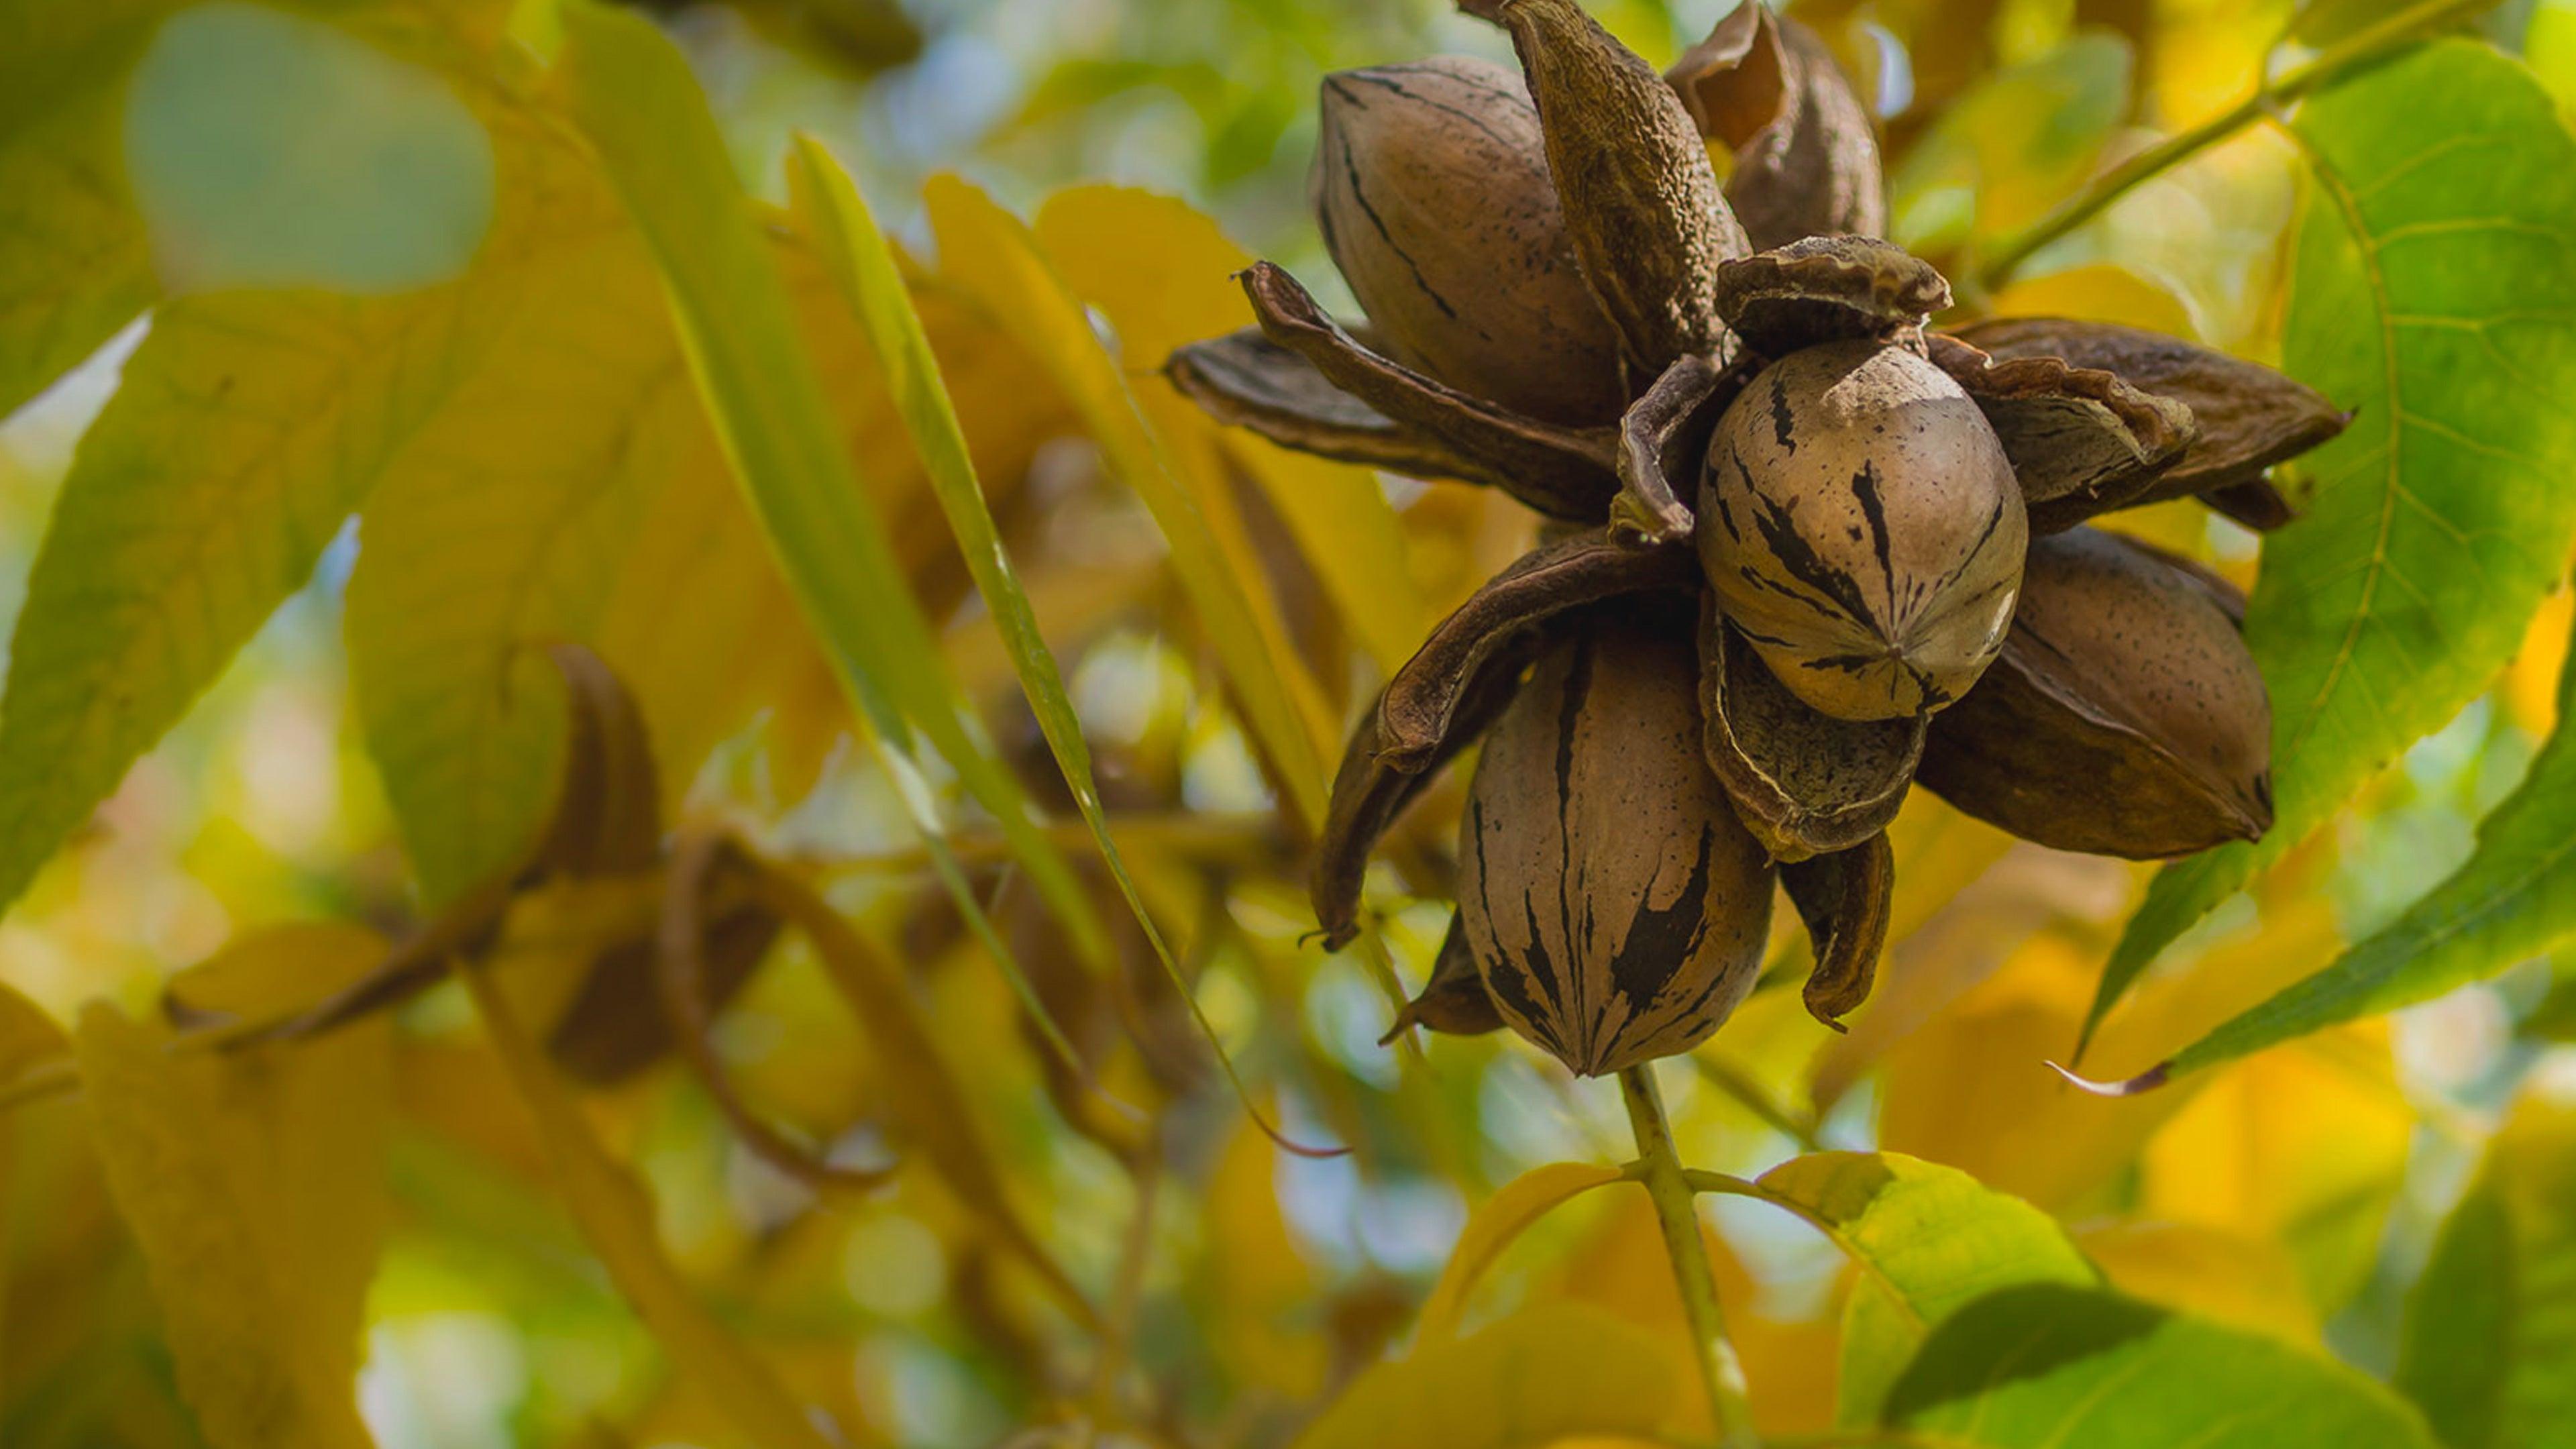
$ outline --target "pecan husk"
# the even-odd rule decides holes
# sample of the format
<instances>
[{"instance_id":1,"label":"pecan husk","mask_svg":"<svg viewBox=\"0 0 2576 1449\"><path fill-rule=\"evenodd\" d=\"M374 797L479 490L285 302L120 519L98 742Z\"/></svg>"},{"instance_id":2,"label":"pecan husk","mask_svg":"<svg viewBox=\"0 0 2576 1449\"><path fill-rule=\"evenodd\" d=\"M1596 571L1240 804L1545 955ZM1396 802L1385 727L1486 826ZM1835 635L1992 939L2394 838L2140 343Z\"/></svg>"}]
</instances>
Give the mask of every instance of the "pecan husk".
<instances>
[{"instance_id":1,"label":"pecan husk","mask_svg":"<svg viewBox=\"0 0 2576 1449\"><path fill-rule=\"evenodd\" d=\"M1881 158L1872 119L1821 36L1797 21L1778 15L1758 0L1746 0L1665 73L1704 138L1730 148L1734 162L1723 192L1754 247L1768 249L1813 236L1884 234L1886 223Z\"/></svg>"}]
</instances>

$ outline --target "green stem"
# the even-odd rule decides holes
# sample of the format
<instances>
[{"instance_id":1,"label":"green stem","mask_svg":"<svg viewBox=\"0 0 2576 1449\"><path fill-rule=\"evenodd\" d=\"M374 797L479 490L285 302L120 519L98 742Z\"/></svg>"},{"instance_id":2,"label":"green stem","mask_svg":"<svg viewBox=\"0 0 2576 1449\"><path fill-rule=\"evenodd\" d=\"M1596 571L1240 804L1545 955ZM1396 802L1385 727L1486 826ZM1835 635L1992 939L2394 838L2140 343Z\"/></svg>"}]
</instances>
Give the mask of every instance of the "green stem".
<instances>
[{"instance_id":1,"label":"green stem","mask_svg":"<svg viewBox=\"0 0 2576 1449\"><path fill-rule=\"evenodd\" d=\"M2225 140L2292 101L2462 18L2491 7L2496 0L2421 0L2268 80L2238 105L2142 151L2095 179L2088 187L2000 248L1979 271L1985 288L1998 288L2037 251L2086 223L2137 186Z\"/></svg>"},{"instance_id":2,"label":"green stem","mask_svg":"<svg viewBox=\"0 0 2576 1449\"><path fill-rule=\"evenodd\" d=\"M1694 1355L1720 1436L1728 1449L1755 1449L1759 1442L1728 1343L1713 1277L1690 1186L1673 1140L1650 1062L1622 1070L1619 1079L1639 1154L1640 1178L1652 1200L1673 1267L1686 1318L1694 1343Z\"/></svg>"}]
</instances>

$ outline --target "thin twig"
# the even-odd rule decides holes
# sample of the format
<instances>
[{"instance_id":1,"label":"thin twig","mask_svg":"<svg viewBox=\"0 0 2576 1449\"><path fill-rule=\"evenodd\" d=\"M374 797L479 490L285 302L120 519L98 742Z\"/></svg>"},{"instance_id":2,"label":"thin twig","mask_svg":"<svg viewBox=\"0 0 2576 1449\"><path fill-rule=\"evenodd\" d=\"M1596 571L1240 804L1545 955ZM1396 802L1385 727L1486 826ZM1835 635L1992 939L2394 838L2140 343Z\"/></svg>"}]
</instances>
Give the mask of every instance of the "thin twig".
<instances>
[{"instance_id":1,"label":"thin twig","mask_svg":"<svg viewBox=\"0 0 2576 1449\"><path fill-rule=\"evenodd\" d=\"M1654 1205L1694 1344L1694 1358L1710 1401L1714 1422L1727 1449L1758 1449L1759 1443L1725 1332L1723 1317L1690 1185L1674 1145L1650 1062L1625 1069L1619 1079L1643 1169L1642 1180Z\"/></svg>"},{"instance_id":2,"label":"thin twig","mask_svg":"<svg viewBox=\"0 0 2576 1449\"><path fill-rule=\"evenodd\" d=\"M2496 0L2424 0L2333 45L2260 85L2241 103L2138 153L2095 179L2088 187L2003 246L1979 269L1979 279L1987 289L1999 288L2037 251L2080 227L2137 186L2225 140L2290 103L2448 25L2493 5Z\"/></svg>"}]
</instances>

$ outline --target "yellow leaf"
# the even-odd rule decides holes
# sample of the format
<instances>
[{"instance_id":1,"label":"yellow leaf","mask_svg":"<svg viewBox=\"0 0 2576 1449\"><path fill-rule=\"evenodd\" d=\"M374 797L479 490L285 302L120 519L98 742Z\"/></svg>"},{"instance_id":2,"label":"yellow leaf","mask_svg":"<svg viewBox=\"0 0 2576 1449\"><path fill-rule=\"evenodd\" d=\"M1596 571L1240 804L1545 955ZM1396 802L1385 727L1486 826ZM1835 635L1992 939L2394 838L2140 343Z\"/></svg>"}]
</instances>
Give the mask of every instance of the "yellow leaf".
<instances>
[{"instance_id":1,"label":"yellow leaf","mask_svg":"<svg viewBox=\"0 0 2576 1449\"><path fill-rule=\"evenodd\" d=\"M2076 1242L2117 1288L2143 1299L2311 1346L2320 1343L2320 1322L2294 1260L2278 1242L2201 1225L2161 1221L2131 1221L2104 1225L2076 1233Z\"/></svg>"},{"instance_id":2,"label":"yellow leaf","mask_svg":"<svg viewBox=\"0 0 2576 1449\"><path fill-rule=\"evenodd\" d=\"M174 975L163 987L164 1006L176 1018L213 1014L244 1022L279 1019L318 1003L364 978L381 960L388 948L382 936L354 923L338 921L302 921L270 926L235 939L209 958Z\"/></svg>"},{"instance_id":3,"label":"yellow leaf","mask_svg":"<svg viewBox=\"0 0 2576 1449\"><path fill-rule=\"evenodd\" d=\"M68 1049L68 1041L60 1026L45 1011L5 982L0 980L0 1084L6 1084L37 1063L58 1058Z\"/></svg>"},{"instance_id":4,"label":"yellow leaf","mask_svg":"<svg viewBox=\"0 0 2576 1449\"><path fill-rule=\"evenodd\" d=\"M1176 347L1251 325L1250 309L1233 276L1253 261L1209 217L1176 198L1125 187L1094 185L1059 191L1042 206L1033 225L1036 237L1074 292L1103 313L1117 330L1120 361L1137 383L1138 401L1168 438L1200 434L1214 441L1217 454L1258 480L1351 631L1385 674L1400 666L1419 645L1428 619L1408 568L1401 526L1373 471L1283 450L1245 431L1221 429L1154 377ZM1228 539L1229 549L1249 552L1249 540ZM1203 503L1213 490L1197 482Z\"/></svg>"},{"instance_id":5,"label":"yellow leaf","mask_svg":"<svg viewBox=\"0 0 2576 1449\"><path fill-rule=\"evenodd\" d=\"M470 968L462 973L475 999L489 1040L537 1125L549 1164L570 1211L616 1286L668 1354L672 1371L700 1387L742 1433L766 1449L831 1449L832 1442L812 1424L764 1364L710 1317L678 1273L657 1235L653 1206L643 1186L605 1151L551 1067L537 1052L484 968Z\"/></svg>"},{"instance_id":6,"label":"yellow leaf","mask_svg":"<svg viewBox=\"0 0 2576 1449\"><path fill-rule=\"evenodd\" d=\"M237 1055L171 1054L169 1032L93 1005L79 1022L77 1048L94 1137L115 1200L142 1251L165 1324L181 1390L216 1449L337 1449L369 1443L354 1404L361 1314L385 1222L382 1141L390 1095L389 1026L369 1022L316 1041ZM374 962L384 945L363 931L324 936L296 930L285 943L254 939L240 949L264 953L300 942L315 977L346 977ZM266 968L239 977L244 992L273 985Z\"/></svg>"},{"instance_id":7,"label":"yellow leaf","mask_svg":"<svg viewBox=\"0 0 2576 1449\"><path fill-rule=\"evenodd\" d=\"M1986 309L1995 316L2059 316L2132 326L2187 339L2200 335L2187 305L2169 288L2126 267L2099 262L2014 282L1995 294Z\"/></svg>"},{"instance_id":8,"label":"yellow leaf","mask_svg":"<svg viewBox=\"0 0 2576 1449\"><path fill-rule=\"evenodd\" d=\"M1465 1338L1426 1344L1406 1359L1371 1367L1296 1443L1298 1449L1379 1449L1399 1445L1437 1446L1441 1449L1536 1449L1573 1436L1644 1436L1660 1430L1677 1397L1671 1357L1660 1342L1600 1308L1557 1302L1524 1311Z\"/></svg>"},{"instance_id":9,"label":"yellow leaf","mask_svg":"<svg viewBox=\"0 0 2576 1449\"><path fill-rule=\"evenodd\" d=\"M1429 1344L1454 1337L1468 1298L1486 1270L1519 1235L1548 1212L1580 1194L1623 1178L1619 1168L1563 1161L1530 1169L1506 1184L1477 1206L1463 1229L1440 1278L1421 1311L1419 1342Z\"/></svg>"},{"instance_id":10,"label":"yellow leaf","mask_svg":"<svg viewBox=\"0 0 2576 1449\"><path fill-rule=\"evenodd\" d=\"M1322 1283L1300 1249L1280 1206L1276 1146L1247 1122L1232 1133L1205 1189L1207 1236L1203 1261L1193 1276L1210 1343L1234 1381L1264 1387L1291 1401L1308 1400L1324 1388L1330 1366L1327 1340L1304 1320L1317 1312Z\"/></svg>"},{"instance_id":11,"label":"yellow leaf","mask_svg":"<svg viewBox=\"0 0 2576 1449\"><path fill-rule=\"evenodd\" d=\"M1215 520L1231 515L1230 500L1212 500L1211 475L1159 431L1092 329L1086 311L1048 264L1024 225L961 178L933 177L925 197L947 274L997 317L1010 319L1075 406L1121 478L1142 497L1170 547L1171 560L1247 717L1251 732L1274 766L1291 805L1307 829L1320 828L1325 800L1325 763L1339 727L1299 668L1275 608L1262 608L1247 588L1252 572Z\"/></svg>"}]
</instances>

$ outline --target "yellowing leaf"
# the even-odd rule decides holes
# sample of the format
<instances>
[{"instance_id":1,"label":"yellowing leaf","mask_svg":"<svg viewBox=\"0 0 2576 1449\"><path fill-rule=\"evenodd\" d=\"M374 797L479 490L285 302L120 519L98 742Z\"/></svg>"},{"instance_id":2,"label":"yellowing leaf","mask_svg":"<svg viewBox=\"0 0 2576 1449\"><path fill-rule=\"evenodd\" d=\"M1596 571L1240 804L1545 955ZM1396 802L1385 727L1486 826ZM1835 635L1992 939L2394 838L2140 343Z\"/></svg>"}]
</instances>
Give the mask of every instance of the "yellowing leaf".
<instances>
[{"instance_id":1,"label":"yellowing leaf","mask_svg":"<svg viewBox=\"0 0 2576 1449\"><path fill-rule=\"evenodd\" d=\"M2189 1312L2223 1324L2263 1332L2311 1347L2319 1344L2320 1320L2295 1261L2278 1241L2195 1224L2148 1220L2107 1224L2077 1233L2077 1243L2119 1290L2140 1299Z\"/></svg>"},{"instance_id":2,"label":"yellowing leaf","mask_svg":"<svg viewBox=\"0 0 2576 1449\"><path fill-rule=\"evenodd\" d=\"M1301 690L1284 629L1274 611L1258 606L1210 518L1206 489L1152 425L1115 362L1101 345L1080 302L1051 269L1024 225L967 182L945 176L932 179L925 196L947 274L1019 329L1075 406L1121 478L1143 499L1170 547L1172 564L1240 702L1252 734L1277 771L1290 804L1307 830L1319 828L1325 801L1324 763L1339 722L1326 720L1310 687Z\"/></svg>"},{"instance_id":3,"label":"yellowing leaf","mask_svg":"<svg viewBox=\"0 0 2576 1449\"><path fill-rule=\"evenodd\" d=\"M49 1014L5 982L0 982L0 1085L4 1085L35 1064L58 1057L69 1047L68 1038Z\"/></svg>"},{"instance_id":4,"label":"yellowing leaf","mask_svg":"<svg viewBox=\"0 0 2576 1449\"><path fill-rule=\"evenodd\" d=\"M566 182L578 158L530 114L494 102L483 114L499 152L499 216L473 270L455 283L392 297L352 301L313 293L224 293L178 299L157 310L152 331L125 366L121 387L83 441L35 564L11 649L7 695L0 703L0 903L15 899L41 863L190 703L277 605L303 583L343 520L445 410L457 406L484 359L513 336L548 326L543 262L610 221L602 193Z\"/></svg>"},{"instance_id":5,"label":"yellowing leaf","mask_svg":"<svg viewBox=\"0 0 2576 1449\"><path fill-rule=\"evenodd\" d=\"M1526 1171L1479 1204L1464 1227L1439 1280L1422 1309L1418 1341L1426 1345L1454 1337L1468 1298L1485 1271L1520 1234L1551 1210L1589 1190L1621 1180L1621 1170L1599 1165L1568 1162L1543 1165Z\"/></svg>"},{"instance_id":6,"label":"yellowing leaf","mask_svg":"<svg viewBox=\"0 0 2576 1449\"><path fill-rule=\"evenodd\" d=\"M1279 1148L1247 1122L1229 1136L1205 1190L1206 1243L1191 1278L1210 1347L1237 1381L1266 1388L1295 1403L1309 1400L1324 1389L1331 1366L1327 1342L1308 1319L1317 1313L1322 1280L1301 1250L1280 1206Z\"/></svg>"},{"instance_id":7,"label":"yellowing leaf","mask_svg":"<svg viewBox=\"0 0 2576 1449\"><path fill-rule=\"evenodd\" d=\"M1427 1344L1403 1361L1377 1365L1364 1373L1296 1443L1297 1449L1382 1449L1394 1445L1437 1445L1444 1449L1538 1449L1570 1436L1647 1435L1659 1430L1678 1397L1671 1359L1657 1341L1601 1309L1562 1303L1532 1308L1462 1339Z\"/></svg>"},{"instance_id":8,"label":"yellowing leaf","mask_svg":"<svg viewBox=\"0 0 2576 1449\"><path fill-rule=\"evenodd\" d=\"M1032 229L1069 288L1108 317L1118 333L1119 357L1131 378L1157 373L1176 347L1249 325L1250 310L1233 277L1253 260L1223 235L1214 221L1176 198L1124 187L1085 185L1056 193L1041 207ZM1383 672L1392 673L1418 648L1428 620L1407 564L1401 527L1373 472L1281 449L1245 431L1220 429L1157 378L1136 383L1138 404L1167 439L1203 437L1214 441L1213 458L1239 467L1259 481L1343 619ZM1210 507L1209 520L1235 530L1222 538L1237 568L1253 568L1251 546L1233 509ZM1192 480L1203 506L1219 494L1203 482Z\"/></svg>"},{"instance_id":9,"label":"yellowing leaf","mask_svg":"<svg viewBox=\"0 0 2576 1449\"><path fill-rule=\"evenodd\" d=\"M814 1426L762 1362L707 1315L677 1271L656 1234L653 1206L641 1184L605 1151L541 1054L536 1050L484 969L471 967L462 973L477 1003L487 1037L536 1123L548 1162L571 1213L615 1285L668 1353L672 1370L704 1390L739 1431L766 1449L831 1449L833 1442Z\"/></svg>"},{"instance_id":10,"label":"yellowing leaf","mask_svg":"<svg viewBox=\"0 0 2576 1449\"><path fill-rule=\"evenodd\" d=\"M2109 264L2090 264L2013 282L1994 294L1986 310L1997 316L2060 316L2132 326L2182 338L2196 337L2199 331L2186 304L2169 288L2125 267Z\"/></svg>"},{"instance_id":11,"label":"yellowing leaf","mask_svg":"<svg viewBox=\"0 0 2576 1449\"><path fill-rule=\"evenodd\" d=\"M386 953L388 944L377 933L351 922L321 920L285 923L257 930L229 942L215 955L173 976L164 986L164 1006L177 1016L216 1014L246 1023L282 1018L321 1001L364 978Z\"/></svg>"},{"instance_id":12,"label":"yellowing leaf","mask_svg":"<svg viewBox=\"0 0 2576 1449\"><path fill-rule=\"evenodd\" d=\"M143 1252L185 1397L215 1449L353 1449L369 1442L354 1403L361 1311L385 1224L381 1141L390 1094L389 1027L377 1021L316 1041L234 1055L170 1053L170 1033L95 1005L81 1019L76 1044L94 1137L115 1201ZM329 939L298 930L285 942L255 942L241 949L266 952L295 942L316 952L306 962L316 977L345 977L377 959L383 944L365 932L342 932Z\"/></svg>"}]
</instances>

